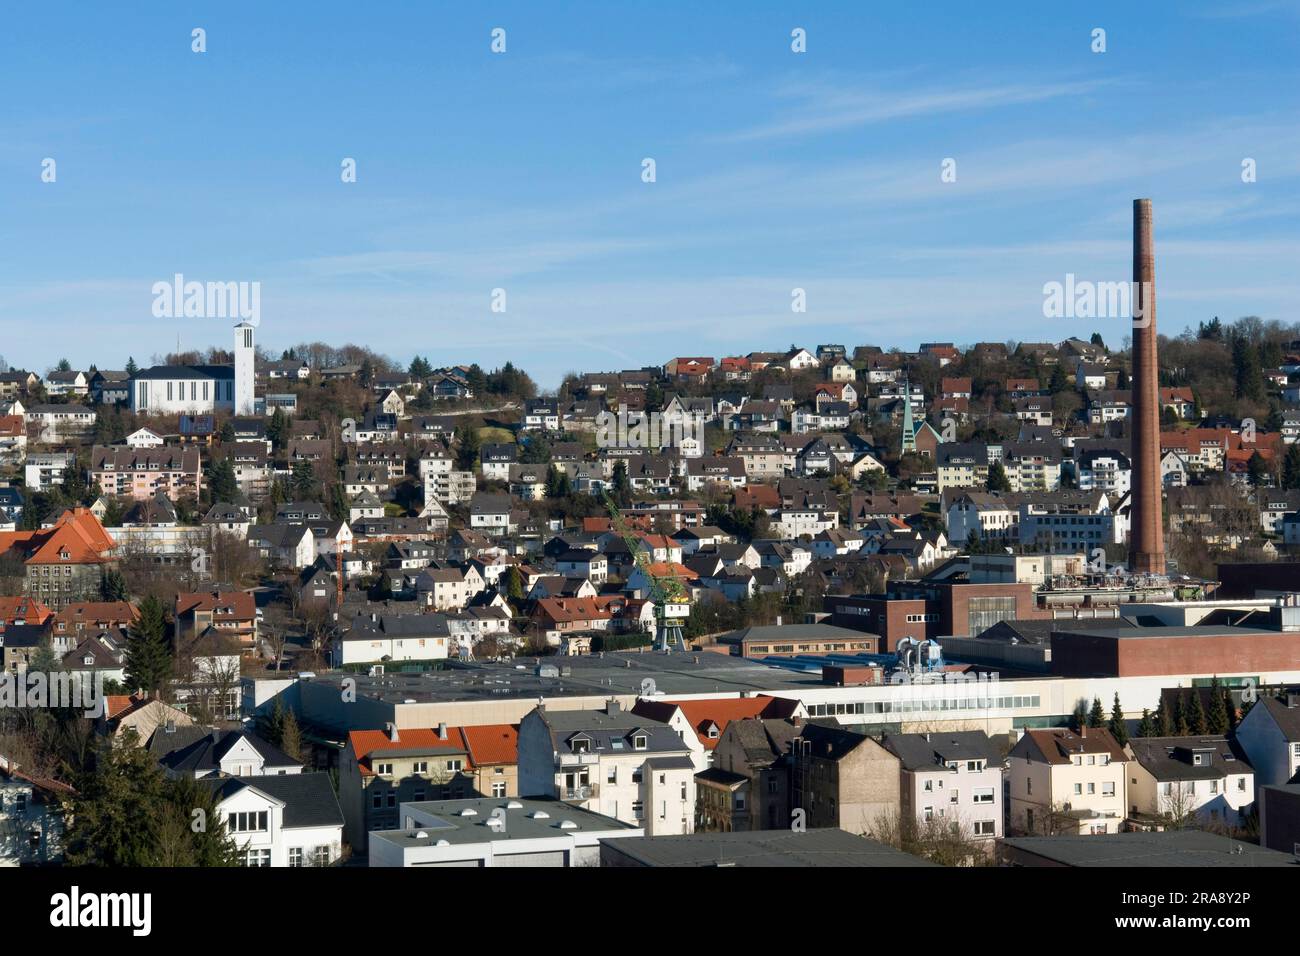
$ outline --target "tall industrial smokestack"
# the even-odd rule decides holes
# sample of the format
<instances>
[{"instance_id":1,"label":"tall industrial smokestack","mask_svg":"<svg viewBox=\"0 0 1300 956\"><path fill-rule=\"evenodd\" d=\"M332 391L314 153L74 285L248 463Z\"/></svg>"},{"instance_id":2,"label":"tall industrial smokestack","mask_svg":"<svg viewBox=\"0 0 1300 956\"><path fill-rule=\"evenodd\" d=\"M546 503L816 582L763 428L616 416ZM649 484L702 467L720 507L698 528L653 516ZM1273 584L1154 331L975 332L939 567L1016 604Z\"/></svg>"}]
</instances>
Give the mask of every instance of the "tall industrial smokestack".
<instances>
[{"instance_id":1,"label":"tall industrial smokestack","mask_svg":"<svg viewBox=\"0 0 1300 956\"><path fill-rule=\"evenodd\" d=\"M1150 199L1136 199L1133 205L1133 293L1132 393L1133 405L1132 451L1133 473L1129 562L1131 572L1166 574L1162 519L1162 484L1160 474L1160 420L1152 205Z\"/></svg>"}]
</instances>

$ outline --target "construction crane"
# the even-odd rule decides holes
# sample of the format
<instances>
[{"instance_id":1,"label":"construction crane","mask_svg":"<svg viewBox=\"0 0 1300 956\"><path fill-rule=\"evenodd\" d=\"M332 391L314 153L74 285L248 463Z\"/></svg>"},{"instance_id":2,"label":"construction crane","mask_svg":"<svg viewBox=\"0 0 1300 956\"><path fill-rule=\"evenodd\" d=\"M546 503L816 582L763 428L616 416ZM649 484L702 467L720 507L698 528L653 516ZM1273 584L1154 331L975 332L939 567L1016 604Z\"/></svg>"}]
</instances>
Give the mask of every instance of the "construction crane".
<instances>
[{"instance_id":1,"label":"construction crane","mask_svg":"<svg viewBox=\"0 0 1300 956\"><path fill-rule=\"evenodd\" d=\"M629 549L636 567L640 569L649 583L651 599L654 609L656 623L655 648L667 654L674 649L684 649L685 645L680 620L683 615L669 613L671 608L689 607L690 600L682 581L674 574L656 575L653 570L653 562L644 545L628 525L614 500L606 492L605 503L611 517L611 526L621 537Z\"/></svg>"}]
</instances>

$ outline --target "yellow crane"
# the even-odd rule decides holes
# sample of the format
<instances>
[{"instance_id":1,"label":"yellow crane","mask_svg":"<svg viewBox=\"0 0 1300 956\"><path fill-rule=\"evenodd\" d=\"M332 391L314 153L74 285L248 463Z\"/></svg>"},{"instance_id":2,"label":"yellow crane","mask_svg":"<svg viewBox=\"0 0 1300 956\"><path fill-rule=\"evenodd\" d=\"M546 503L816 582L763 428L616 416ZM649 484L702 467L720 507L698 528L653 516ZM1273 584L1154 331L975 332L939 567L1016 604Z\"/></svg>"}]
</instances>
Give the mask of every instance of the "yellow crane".
<instances>
[{"instance_id":1,"label":"yellow crane","mask_svg":"<svg viewBox=\"0 0 1300 956\"><path fill-rule=\"evenodd\" d=\"M657 650L669 653L674 649L684 649L685 641L682 631L681 619L689 614L690 599L682 582L675 574L655 575L653 568L653 562L644 545L628 525L615 501L606 492L604 499L611 518L611 525L624 541L632 555L635 566L640 569L650 585L650 597L654 609L656 624L655 646ZM669 613L673 609L684 609L686 614Z\"/></svg>"}]
</instances>

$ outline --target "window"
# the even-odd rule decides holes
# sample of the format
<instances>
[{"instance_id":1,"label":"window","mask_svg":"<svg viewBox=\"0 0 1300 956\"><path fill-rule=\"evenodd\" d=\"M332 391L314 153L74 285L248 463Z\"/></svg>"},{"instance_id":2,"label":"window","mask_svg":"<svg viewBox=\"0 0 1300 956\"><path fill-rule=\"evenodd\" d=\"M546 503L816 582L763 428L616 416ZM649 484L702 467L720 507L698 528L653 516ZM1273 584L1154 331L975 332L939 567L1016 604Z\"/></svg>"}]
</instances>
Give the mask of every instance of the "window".
<instances>
[{"instance_id":1,"label":"window","mask_svg":"<svg viewBox=\"0 0 1300 956\"><path fill-rule=\"evenodd\" d=\"M646 736L641 734L633 736L633 746L635 750L641 751L647 749L648 740Z\"/></svg>"},{"instance_id":2,"label":"window","mask_svg":"<svg viewBox=\"0 0 1300 956\"><path fill-rule=\"evenodd\" d=\"M606 783L613 785L617 785L617 767L611 765L607 772Z\"/></svg>"},{"instance_id":3,"label":"window","mask_svg":"<svg viewBox=\"0 0 1300 956\"><path fill-rule=\"evenodd\" d=\"M390 809L396 806L396 790L390 790L387 794L387 805Z\"/></svg>"},{"instance_id":4,"label":"window","mask_svg":"<svg viewBox=\"0 0 1300 956\"><path fill-rule=\"evenodd\" d=\"M383 799L383 793L377 790L373 793L372 803L373 809L379 809L382 807Z\"/></svg>"},{"instance_id":5,"label":"window","mask_svg":"<svg viewBox=\"0 0 1300 956\"><path fill-rule=\"evenodd\" d=\"M1075 783L1073 786L1073 792L1075 796L1082 795L1082 783Z\"/></svg>"},{"instance_id":6,"label":"window","mask_svg":"<svg viewBox=\"0 0 1300 956\"><path fill-rule=\"evenodd\" d=\"M576 738L572 742L571 748L573 753L584 753L589 752L590 741L585 738Z\"/></svg>"},{"instance_id":7,"label":"window","mask_svg":"<svg viewBox=\"0 0 1300 956\"><path fill-rule=\"evenodd\" d=\"M1238 778L1237 783L1237 787L1238 791L1244 792L1246 789L1246 779L1244 776Z\"/></svg>"},{"instance_id":8,"label":"window","mask_svg":"<svg viewBox=\"0 0 1300 956\"><path fill-rule=\"evenodd\" d=\"M995 822L991 820L985 821L976 821L974 824L974 834L977 836L991 836L995 834Z\"/></svg>"},{"instance_id":9,"label":"window","mask_svg":"<svg viewBox=\"0 0 1300 956\"><path fill-rule=\"evenodd\" d=\"M681 785L681 800L687 800L687 783L683 781Z\"/></svg>"},{"instance_id":10,"label":"window","mask_svg":"<svg viewBox=\"0 0 1300 956\"><path fill-rule=\"evenodd\" d=\"M1115 796L1116 790L1114 782L1103 782L1102 787L1102 796L1111 797Z\"/></svg>"},{"instance_id":11,"label":"window","mask_svg":"<svg viewBox=\"0 0 1300 956\"><path fill-rule=\"evenodd\" d=\"M428 761L418 761L414 763L414 772L418 774L424 774L428 772Z\"/></svg>"},{"instance_id":12,"label":"window","mask_svg":"<svg viewBox=\"0 0 1300 956\"><path fill-rule=\"evenodd\" d=\"M492 796L495 798L505 797L507 788L505 781L496 781L492 783Z\"/></svg>"},{"instance_id":13,"label":"window","mask_svg":"<svg viewBox=\"0 0 1300 956\"><path fill-rule=\"evenodd\" d=\"M328 865L330 861L330 847L327 845L322 845L314 848L313 855L313 865L322 867Z\"/></svg>"},{"instance_id":14,"label":"window","mask_svg":"<svg viewBox=\"0 0 1300 956\"><path fill-rule=\"evenodd\" d=\"M300 867L304 866L303 850L299 847L289 848L288 858L290 867Z\"/></svg>"},{"instance_id":15,"label":"window","mask_svg":"<svg viewBox=\"0 0 1300 956\"><path fill-rule=\"evenodd\" d=\"M247 867L270 867L271 863L271 851L268 847L267 849L256 849L246 851L244 855L244 865Z\"/></svg>"},{"instance_id":16,"label":"window","mask_svg":"<svg viewBox=\"0 0 1300 956\"><path fill-rule=\"evenodd\" d=\"M635 818L640 819L643 814L643 802L639 800L633 802L632 807L632 811Z\"/></svg>"},{"instance_id":17,"label":"window","mask_svg":"<svg viewBox=\"0 0 1300 956\"><path fill-rule=\"evenodd\" d=\"M1219 791L1218 780L1211 780L1209 785L1211 794L1217 794Z\"/></svg>"},{"instance_id":18,"label":"window","mask_svg":"<svg viewBox=\"0 0 1300 956\"><path fill-rule=\"evenodd\" d=\"M959 802L959 790L954 788L951 792L950 797L950 803L955 804Z\"/></svg>"},{"instance_id":19,"label":"window","mask_svg":"<svg viewBox=\"0 0 1300 956\"><path fill-rule=\"evenodd\" d=\"M446 770L450 772L458 772L462 770L463 762L460 758L449 760L446 763Z\"/></svg>"},{"instance_id":20,"label":"window","mask_svg":"<svg viewBox=\"0 0 1300 956\"><path fill-rule=\"evenodd\" d=\"M269 813L265 811L255 811L253 812L240 812L230 815L227 819L230 831L235 833L258 832L266 832L269 828Z\"/></svg>"},{"instance_id":21,"label":"window","mask_svg":"<svg viewBox=\"0 0 1300 956\"><path fill-rule=\"evenodd\" d=\"M974 791L973 796L973 802L976 804L992 804L994 801L994 792L993 788L982 788Z\"/></svg>"},{"instance_id":22,"label":"window","mask_svg":"<svg viewBox=\"0 0 1300 956\"><path fill-rule=\"evenodd\" d=\"M379 776L388 776L392 774L393 770L393 764L390 762L380 762L376 764L375 771Z\"/></svg>"},{"instance_id":23,"label":"window","mask_svg":"<svg viewBox=\"0 0 1300 956\"><path fill-rule=\"evenodd\" d=\"M1092 782L1087 783L1087 794L1092 795L1096 793L1096 785Z\"/></svg>"}]
</instances>

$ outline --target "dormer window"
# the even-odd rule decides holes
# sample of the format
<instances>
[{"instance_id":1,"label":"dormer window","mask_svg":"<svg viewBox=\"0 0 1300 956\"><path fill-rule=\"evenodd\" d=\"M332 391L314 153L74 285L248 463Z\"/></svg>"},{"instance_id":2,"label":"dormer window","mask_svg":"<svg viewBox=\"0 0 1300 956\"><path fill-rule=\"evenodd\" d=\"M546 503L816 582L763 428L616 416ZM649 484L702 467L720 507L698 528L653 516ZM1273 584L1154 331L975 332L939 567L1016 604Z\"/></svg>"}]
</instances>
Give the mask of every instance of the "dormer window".
<instances>
[{"instance_id":1,"label":"dormer window","mask_svg":"<svg viewBox=\"0 0 1300 956\"><path fill-rule=\"evenodd\" d=\"M586 753L590 751L590 740L585 737L579 737L571 741L571 749L573 753Z\"/></svg>"},{"instance_id":2,"label":"dormer window","mask_svg":"<svg viewBox=\"0 0 1300 956\"><path fill-rule=\"evenodd\" d=\"M648 743L648 737L643 734L637 734L633 736L633 746L634 750L642 751L647 749Z\"/></svg>"}]
</instances>

